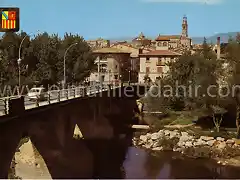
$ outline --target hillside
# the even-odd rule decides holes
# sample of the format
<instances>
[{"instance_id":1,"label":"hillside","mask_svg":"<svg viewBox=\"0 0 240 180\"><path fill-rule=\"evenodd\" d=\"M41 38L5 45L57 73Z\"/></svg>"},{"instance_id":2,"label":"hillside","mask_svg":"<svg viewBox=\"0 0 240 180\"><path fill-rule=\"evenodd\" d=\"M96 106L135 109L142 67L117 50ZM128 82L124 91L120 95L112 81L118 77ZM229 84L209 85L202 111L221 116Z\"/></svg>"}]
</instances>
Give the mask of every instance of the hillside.
<instances>
[{"instance_id":1,"label":"hillside","mask_svg":"<svg viewBox=\"0 0 240 180\"><path fill-rule=\"evenodd\" d=\"M222 43L223 42L228 42L229 37L234 37L232 38L236 37L236 36L238 32L229 32L227 33L222 33L216 34L213 36L207 37L207 42L210 43L216 43L217 37L220 37ZM201 44L203 41L204 37L193 37L192 39L194 44Z\"/></svg>"},{"instance_id":2,"label":"hillside","mask_svg":"<svg viewBox=\"0 0 240 180\"><path fill-rule=\"evenodd\" d=\"M217 37L220 37L221 38L221 42L227 42L230 36L231 37L236 37L236 36L238 32L230 32L226 33L222 33L216 34L212 36L208 37L205 38L207 38L207 42L210 43L216 43ZM120 41L126 41L130 42L133 38L134 37L123 37L121 38L117 38L109 39L113 42ZM192 37L193 44L201 44L203 41L204 37ZM154 37L149 37L150 39L154 39Z\"/></svg>"}]
</instances>

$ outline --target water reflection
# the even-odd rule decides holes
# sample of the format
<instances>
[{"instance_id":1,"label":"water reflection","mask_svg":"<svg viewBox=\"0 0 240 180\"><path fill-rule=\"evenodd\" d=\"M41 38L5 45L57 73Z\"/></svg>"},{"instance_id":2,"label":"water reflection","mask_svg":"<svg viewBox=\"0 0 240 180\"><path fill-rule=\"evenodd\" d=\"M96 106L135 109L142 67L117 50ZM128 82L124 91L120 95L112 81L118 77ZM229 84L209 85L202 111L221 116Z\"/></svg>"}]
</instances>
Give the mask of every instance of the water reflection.
<instances>
[{"instance_id":1,"label":"water reflection","mask_svg":"<svg viewBox=\"0 0 240 180\"><path fill-rule=\"evenodd\" d=\"M185 179L194 178L201 179L224 178L233 178L237 179L240 178L239 172L240 168L233 167L227 166L222 166L213 161L209 160L199 159L187 159L189 158L180 159L178 154L170 153L166 153L166 152L156 155L148 153L144 150L131 147L128 152L124 165L126 174L126 178L146 178L171 179L178 178Z\"/></svg>"}]
</instances>

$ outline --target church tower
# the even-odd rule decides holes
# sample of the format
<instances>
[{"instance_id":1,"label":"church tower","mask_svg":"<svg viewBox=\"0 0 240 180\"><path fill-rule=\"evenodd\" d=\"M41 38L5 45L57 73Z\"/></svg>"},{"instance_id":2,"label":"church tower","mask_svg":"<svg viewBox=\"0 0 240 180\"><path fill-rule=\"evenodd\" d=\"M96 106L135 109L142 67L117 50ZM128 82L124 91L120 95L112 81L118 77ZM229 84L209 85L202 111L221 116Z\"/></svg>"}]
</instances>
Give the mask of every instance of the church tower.
<instances>
[{"instance_id":1,"label":"church tower","mask_svg":"<svg viewBox=\"0 0 240 180\"><path fill-rule=\"evenodd\" d=\"M182 36L184 37L188 37L188 25L187 18L184 14L182 25Z\"/></svg>"}]
</instances>

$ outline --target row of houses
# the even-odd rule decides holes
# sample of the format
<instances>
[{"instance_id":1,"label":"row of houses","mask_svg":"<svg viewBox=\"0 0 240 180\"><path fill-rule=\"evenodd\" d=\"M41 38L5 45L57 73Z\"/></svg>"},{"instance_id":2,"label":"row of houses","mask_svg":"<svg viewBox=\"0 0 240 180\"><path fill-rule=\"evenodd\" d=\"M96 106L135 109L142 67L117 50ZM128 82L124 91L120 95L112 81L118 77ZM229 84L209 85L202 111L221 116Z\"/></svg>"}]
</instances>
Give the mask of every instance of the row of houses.
<instances>
[{"instance_id":1,"label":"row of houses","mask_svg":"<svg viewBox=\"0 0 240 180\"><path fill-rule=\"evenodd\" d=\"M181 56L185 49L190 50L194 53L199 47L192 46L191 38L188 37L188 26L187 19L184 15L182 23L182 31L180 35L159 35L153 40L146 38L142 32L138 37L133 39L131 43L125 42L119 42L111 44L102 40L103 39L98 39L98 45L101 44L101 46L94 46L93 51L97 57L95 62L98 66L98 70L92 73L88 79L88 81L99 82L105 82L112 83L120 81L129 81L134 82L143 83L146 75L153 81L157 80L159 77L163 77L169 70L168 63L175 60ZM217 44L215 48L216 52L220 52L219 48L220 40L219 38ZM91 40L91 46L93 47L94 43Z\"/></svg>"},{"instance_id":2,"label":"row of houses","mask_svg":"<svg viewBox=\"0 0 240 180\"><path fill-rule=\"evenodd\" d=\"M182 54L169 50L168 48L164 48L160 47L156 49L152 49L143 47L144 48L138 48L132 47L126 44L116 44L112 46L113 47L97 49L93 51L97 58L96 58L95 62L98 66L98 70L90 75L89 81L93 81L110 82L110 83L118 81L127 81L143 83L144 81L144 77L147 75L153 80L157 79L159 76L163 76L168 70L167 62L175 60Z\"/></svg>"},{"instance_id":3,"label":"row of houses","mask_svg":"<svg viewBox=\"0 0 240 180\"><path fill-rule=\"evenodd\" d=\"M98 70L92 73L88 79L90 81L99 81L110 82L110 83L118 81L129 81L134 82L143 83L146 75L153 81L163 76L169 71L168 62L174 61L182 55L182 51L174 50L167 46L163 46L160 44L155 48L143 47L139 48L135 47L130 44L126 43L117 43L107 48L100 48L93 51L96 55L96 59L95 62L98 66ZM222 59L224 55L224 49L226 48L226 44L220 44L220 38L217 38L217 42L215 46L213 46L213 51L215 51L218 59ZM193 53L198 49L202 47L192 47L191 49Z\"/></svg>"},{"instance_id":4,"label":"row of houses","mask_svg":"<svg viewBox=\"0 0 240 180\"><path fill-rule=\"evenodd\" d=\"M182 31L180 35L159 35L153 40L146 38L144 34L140 33L138 37L134 38L131 43L123 42L118 42L111 45L109 41L105 41L102 39L98 39L95 41L87 41L92 48L97 58L96 58L95 62L98 66L98 70L92 73L88 79L90 81L110 82L109 83L120 81L127 81L143 83L144 82L144 78L147 74L153 81L167 73L168 69L167 63L174 60L179 57L182 53L175 52L174 49L189 48L191 47L191 38L188 37L188 25L187 18L188 17L184 16L182 22Z\"/></svg>"}]
</instances>

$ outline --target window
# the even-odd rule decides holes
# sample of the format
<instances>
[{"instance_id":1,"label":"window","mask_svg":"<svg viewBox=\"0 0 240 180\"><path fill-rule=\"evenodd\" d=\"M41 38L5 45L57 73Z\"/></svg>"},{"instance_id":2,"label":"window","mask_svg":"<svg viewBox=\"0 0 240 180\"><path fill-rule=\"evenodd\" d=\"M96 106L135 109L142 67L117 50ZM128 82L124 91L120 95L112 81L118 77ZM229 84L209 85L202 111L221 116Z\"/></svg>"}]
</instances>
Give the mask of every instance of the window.
<instances>
[{"instance_id":1,"label":"window","mask_svg":"<svg viewBox=\"0 0 240 180\"><path fill-rule=\"evenodd\" d=\"M165 46L167 46L167 42L163 42L163 46L167 47Z\"/></svg>"},{"instance_id":2,"label":"window","mask_svg":"<svg viewBox=\"0 0 240 180\"><path fill-rule=\"evenodd\" d=\"M157 71L158 73L162 73L162 67L157 67Z\"/></svg>"},{"instance_id":3,"label":"window","mask_svg":"<svg viewBox=\"0 0 240 180\"><path fill-rule=\"evenodd\" d=\"M150 58L148 57L146 57L146 62L147 64L150 60Z\"/></svg>"},{"instance_id":4,"label":"window","mask_svg":"<svg viewBox=\"0 0 240 180\"><path fill-rule=\"evenodd\" d=\"M157 65L161 65L162 63L162 62L161 58L158 58Z\"/></svg>"},{"instance_id":5,"label":"window","mask_svg":"<svg viewBox=\"0 0 240 180\"><path fill-rule=\"evenodd\" d=\"M148 67L146 67L146 73L149 73L150 72L150 68Z\"/></svg>"}]
</instances>

